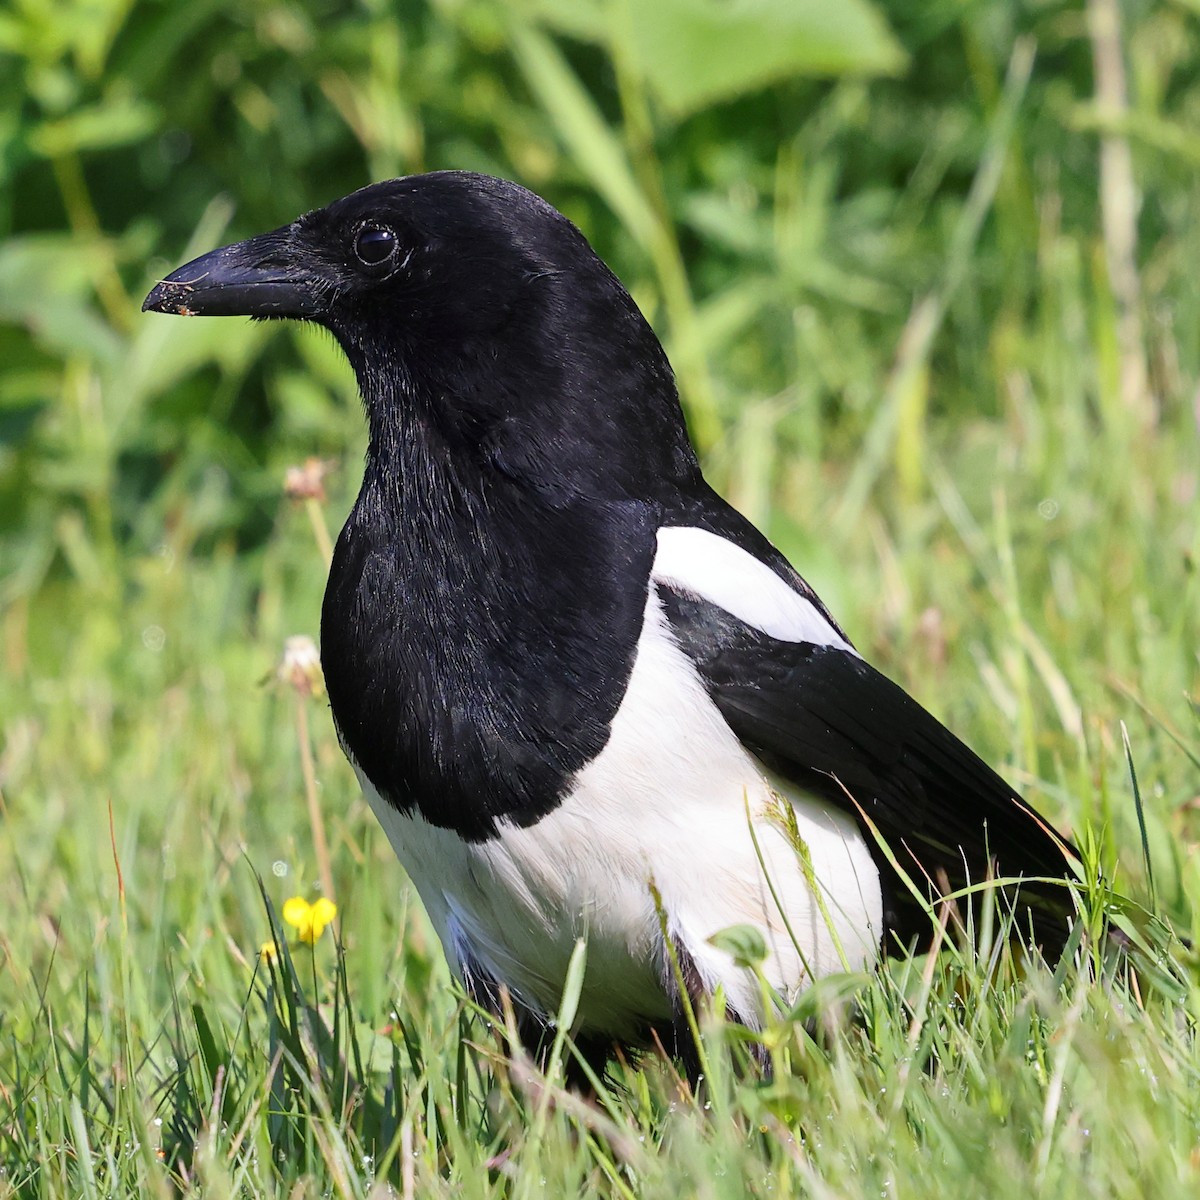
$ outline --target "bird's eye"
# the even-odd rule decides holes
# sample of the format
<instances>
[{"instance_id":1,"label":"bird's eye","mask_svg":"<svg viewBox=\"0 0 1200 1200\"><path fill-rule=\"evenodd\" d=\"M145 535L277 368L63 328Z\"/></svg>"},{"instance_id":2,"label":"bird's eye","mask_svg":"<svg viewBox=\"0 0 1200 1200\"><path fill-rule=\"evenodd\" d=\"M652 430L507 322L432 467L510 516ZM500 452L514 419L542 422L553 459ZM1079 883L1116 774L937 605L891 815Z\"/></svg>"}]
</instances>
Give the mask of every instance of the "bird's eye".
<instances>
[{"instance_id":1,"label":"bird's eye","mask_svg":"<svg viewBox=\"0 0 1200 1200\"><path fill-rule=\"evenodd\" d=\"M361 262L369 266L379 266L394 256L397 248L397 237L392 229L378 225L366 225L358 232L354 244L354 253Z\"/></svg>"}]
</instances>

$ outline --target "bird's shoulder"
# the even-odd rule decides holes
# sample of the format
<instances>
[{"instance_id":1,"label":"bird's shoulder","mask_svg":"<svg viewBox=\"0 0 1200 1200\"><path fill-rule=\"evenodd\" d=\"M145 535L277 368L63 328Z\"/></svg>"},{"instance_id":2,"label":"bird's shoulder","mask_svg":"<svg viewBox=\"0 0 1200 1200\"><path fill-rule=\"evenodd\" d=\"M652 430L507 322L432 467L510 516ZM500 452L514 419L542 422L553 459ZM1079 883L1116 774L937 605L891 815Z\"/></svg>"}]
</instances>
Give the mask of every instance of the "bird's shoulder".
<instances>
[{"instance_id":1,"label":"bird's shoulder","mask_svg":"<svg viewBox=\"0 0 1200 1200\"><path fill-rule=\"evenodd\" d=\"M756 526L705 486L680 491L661 507L651 577L652 584L681 595L707 602L707 608L693 610L696 620L702 610L717 625L728 617L783 640L836 646L853 653L852 643L811 586ZM701 638L700 625L681 631L688 642Z\"/></svg>"}]
</instances>

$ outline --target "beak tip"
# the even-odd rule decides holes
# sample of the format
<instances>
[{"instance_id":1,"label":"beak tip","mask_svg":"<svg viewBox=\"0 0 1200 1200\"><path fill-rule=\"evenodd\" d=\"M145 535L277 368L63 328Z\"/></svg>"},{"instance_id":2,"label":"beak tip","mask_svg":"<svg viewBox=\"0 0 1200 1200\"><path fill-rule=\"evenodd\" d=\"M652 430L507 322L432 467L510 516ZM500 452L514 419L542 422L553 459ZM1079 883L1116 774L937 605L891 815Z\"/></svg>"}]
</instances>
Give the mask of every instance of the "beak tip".
<instances>
[{"instance_id":1,"label":"beak tip","mask_svg":"<svg viewBox=\"0 0 1200 1200\"><path fill-rule=\"evenodd\" d=\"M141 311L190 316L195 314L185 303L187 293L190 289L183 285L169 281L164 281L157 284L146 296L141 307Z\"/></svg>"}]
</instances>

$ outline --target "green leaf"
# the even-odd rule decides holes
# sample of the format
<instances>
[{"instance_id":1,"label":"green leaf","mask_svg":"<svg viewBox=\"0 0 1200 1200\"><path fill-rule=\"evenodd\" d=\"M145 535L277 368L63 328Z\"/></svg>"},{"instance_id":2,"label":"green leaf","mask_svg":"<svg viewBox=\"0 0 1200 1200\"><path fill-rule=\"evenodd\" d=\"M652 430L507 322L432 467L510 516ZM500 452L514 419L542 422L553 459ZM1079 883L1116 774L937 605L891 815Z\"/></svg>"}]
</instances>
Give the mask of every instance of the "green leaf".
<instances>
[{"instance_id":1,"label":"green leaf","mask_svg":"<svg viewBox=\"0 0 1200 1200\"><path fill-rule=\"evenodd\" d=\"M739 924L717 932L708 939L711 945L731 955L736 965L745 968L755 967L766 959L768 951L764 936L758 927L747 924Z\"/></svg>"},{"instance_id":2,"label":"green leaf","mask_svg":"<svg viewBox=\"0 0 1200 1200\"><path fill-rule=\"evenodd\" d=\"M102 149L139 141L157 126L158 111L149 104L131 97L112 97L99 104L76 110L69 116L41 123L30 132L29 143L34 151L44 157L53 158L67 152Z\"/></svg>"},{"instance_id":3,"label":"green leaf","mask_svg":"<svg viewBox=\"0 0 1200 1200\"><path fill-rule=\"evenodd\" d=\"M556 1041L561 1041L561 1035L572 1027L576 1019L584 981L586 964L586 942L581 938L576 941L567 969L557 1020L560 1037ZM556 1044L556 1056L560 1049Z\"/></svg>"},{"instance_id":4,"label":"green leaf","mask_svg":"<svg viewBox=\"0 0 1200 1200\"><path fill-rule=\"evenodd\" d=\"M62 354L85 353L103 361L114 361L121 350L120 339L92 306L93 283L107 262L108 250L100 240L89 241L63 234L37 234L12 239L0 247L0 320L26 328L43 348Z\"/></svg>"},{"instance_id":5,"label":"green leaf","mask_svg":"<svg viewBox=\"0 0 1200 1200\"><path fill-rule=\"evenodd\" d=\"M599 42L607 33L616 37L625 56L668 112L678 118L786 78L895 73L906 61L905 53L874 6L864 0L842 0L834 5L825 0L661 0L612 6L581 0L561 4L540 0L532 7L542 21L569 35Z\"/></svg>"},{"instance_id":6,"label":"green leaf","mask_svg":"<svg viewBox=\"0 0 1200 1200\"><path fill-rule=\"evenodd\" d=\"M679 117L785 78L886 73L900 70L905 56L880 16L865 0L844 0L833 6L822 0L657 0L652 4L630 4L631 53L649 86L668 111Z\"/></svg>"},{"instance_id":7,"label":"green leaf","mask_svg":"<svg viewBox=\"0 0 1200 1200\"><path fill-rule=\"evenodd\" d=\"M595 103L550 38L534 29L515 27L511 36L514 55L530 86L555 124L563 141L582 170L630 232L644 248L657 237L657 219L652 207L637 184L631 166L619 140L605 122Z\"/></svg>"}]
</instances>

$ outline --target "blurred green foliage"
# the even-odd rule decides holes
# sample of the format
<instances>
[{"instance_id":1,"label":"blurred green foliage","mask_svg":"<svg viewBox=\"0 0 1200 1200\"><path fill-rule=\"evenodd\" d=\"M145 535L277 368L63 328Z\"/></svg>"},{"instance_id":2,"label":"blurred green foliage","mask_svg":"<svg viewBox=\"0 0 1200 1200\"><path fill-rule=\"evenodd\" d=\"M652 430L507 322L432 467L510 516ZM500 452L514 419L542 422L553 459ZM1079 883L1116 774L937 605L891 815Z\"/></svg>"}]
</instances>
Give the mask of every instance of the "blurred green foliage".
<instances>
[{"instance_id":1,"label":"blurred green foliage","mask_svg":"<svg viewBox=\"0 0 1200 1200\"><path fill-rule=\"evenodd\" d=\"M345 371L306 334L232 325L171 331L138 317L136 302L153 277L214 242L265 230L374 178L451 166L506 174L540 191L577 221L634 292L670 344L696 430L720 478L765 518L781 464L821 454L848 456L870 426L915 299L941 287L978 164L995 127L1013 47L1024 36L1037 51L1015 126L998 149L1005 167L976 239L960 248L961 278L927 355L932 410L1000 414L1011 401L980 381L1030 371L1030 349L1054 299L1049 277L1105 300L1096 193L1097 111L1084 13L1069 3L939 0L892 4L690 0L645 6L626 0L435 0L429 2L19 0L0 15L0 354L3 574L28 590L64 548L47 509L107 523L94 537L113 544L148 539L178 497L218 487L198 533L255 541L269 521L261 503L280 462L309 450L341 455L356 435ZM1185 5L1128 5L1131 108L1120 120L1133 139L1144 200L1139 221L1155 390L1173 404L1198 366L1200 320L1191 266L1200 251L1194 208L1200 98L1196 21ZM1031 379L1046 400L1074 390L1105 409L1115 370L1081 330L1065 377Z\"/></svg>"},{"instance_id":2,"label":"blurred green foliage","mask_svg":"<svg viewBox=\"0 0 1200 1200\"><path fill-rule=\"evenodd\" d=\"M860 645L1099 855L1124 889L1145 892L1130 769L1136 769L1160 910L1198 935L1200 844L1200 519L1200 7L1195 0L8 0L0 9L0 911L0 1195L367 1195L377 1159L402 1186L407 1135L421 1195L857 1195L1194 1195L1200 970L1193 953L1114 990L1064 966L1053 980L985 962L927 970L917 959L857 982L869 1033L848 1025L822 1051L805 1032L825 993L800 998L797 1072L740 1092L719 1121L698 1105L677 1114L669 1078L631 1075L612 1129L523 1099L459 1028L447 973L315 701L311 735L345 947L339 999L313 966L309 1001L331 1020L334 1049L302 1038L296 975L252 973L267 927L253 866L276 904L314 879L298 746L310 740L293 698L265 688L286 636L315 630L325 567L308 519L337 524L354 496L365 431L352 378L331 339L309 328L141 315L138 304L155 278L210 246L272 228L373 179L449 166L494 172L530 185L573 218L629 287L666 342L710 476L810 577ZM282 495L285 469L313 454L335 463L327 502L300 511ZM347 1045L377 1046L370 1094L346 1093ZM1114 63L1126 76L1125 95L1102 94Z\"/></svg>"}]
</instances>

